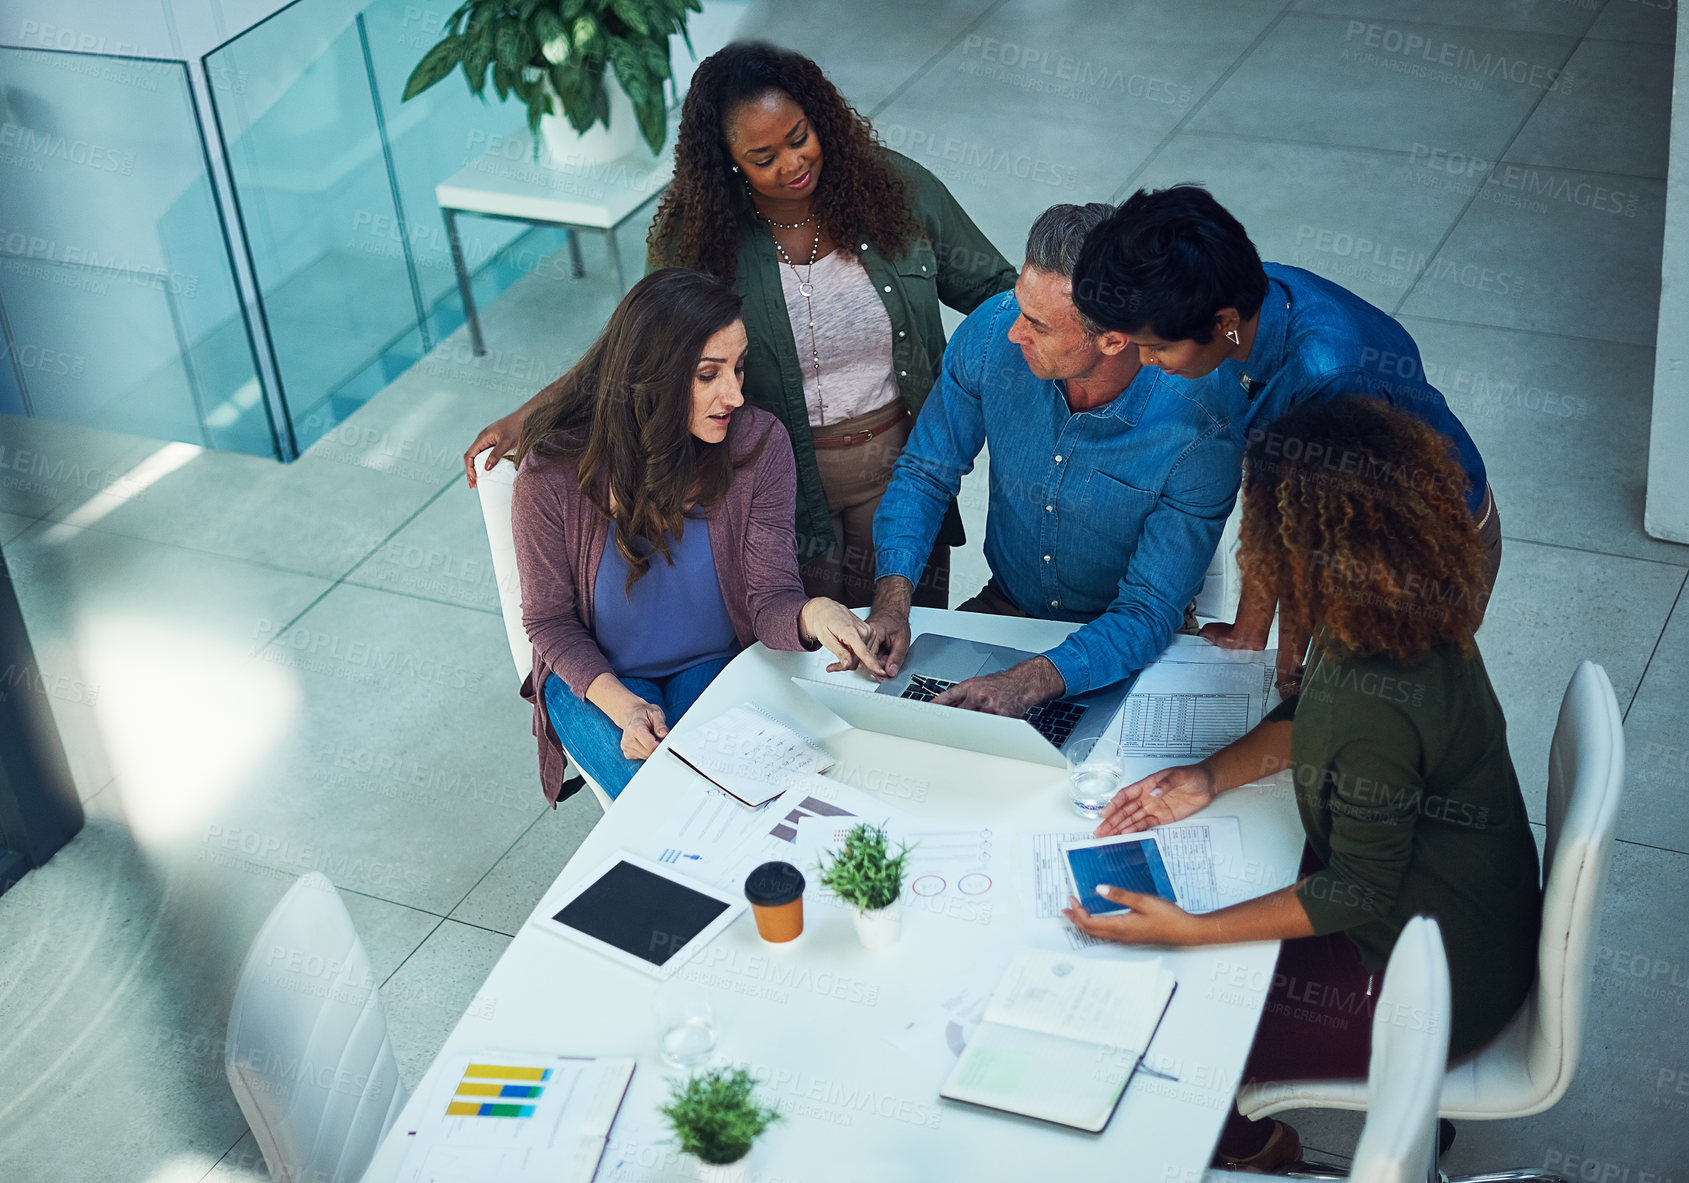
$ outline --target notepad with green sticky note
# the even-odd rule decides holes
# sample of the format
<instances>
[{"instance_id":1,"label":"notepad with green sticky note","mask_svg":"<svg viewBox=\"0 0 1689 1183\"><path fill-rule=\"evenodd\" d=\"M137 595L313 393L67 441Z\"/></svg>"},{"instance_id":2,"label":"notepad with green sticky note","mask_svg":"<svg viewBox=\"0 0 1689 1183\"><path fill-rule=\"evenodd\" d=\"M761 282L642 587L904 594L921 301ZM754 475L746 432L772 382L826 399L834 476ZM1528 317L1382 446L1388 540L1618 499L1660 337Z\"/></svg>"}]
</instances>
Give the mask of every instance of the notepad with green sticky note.
<instances>
[{"instance_id":1,"label":"notepad with green sticky note","mask_svg":"<svg viewBox=\"0 0 1689 1183\"><path fill-rule=\"evenodd\" d=\"M982 1022L966 1046L939 1094L946 1098L1023 1115L1095 1133L1104 1130L1169 1004L1177 982L1158 957L1124 960L1029 950L1016 955L993 995Z\"/></svg>"}]
</instances>

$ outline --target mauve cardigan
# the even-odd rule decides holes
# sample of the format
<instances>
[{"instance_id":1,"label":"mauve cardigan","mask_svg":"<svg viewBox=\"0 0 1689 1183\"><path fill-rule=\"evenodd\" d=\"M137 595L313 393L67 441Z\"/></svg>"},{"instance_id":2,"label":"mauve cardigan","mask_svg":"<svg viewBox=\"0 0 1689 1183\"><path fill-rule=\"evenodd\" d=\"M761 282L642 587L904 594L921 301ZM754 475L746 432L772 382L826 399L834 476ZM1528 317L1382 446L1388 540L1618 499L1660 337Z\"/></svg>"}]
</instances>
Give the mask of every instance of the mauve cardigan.
<instances>
[{"instance_id":1,"label":"mauve cardigan","mask_svg":"<svg viewBox=\"0 0 1689 1183\"><path fill-rule=\"evenodd\" d=\"M609 533L609 520L579 487L574 467L530 452L521 465L514 485L512 518L524 627L533 645L533 670L520 691L534 706L533 730L538 740L542 789L553 806L561 799L565 767L564 751L549 719L541 689L553 672L581 699L598 675L614 672L593 636L593 589ZM796 469L789 436L771 413L745 404L733 414L728 442L738 463L761 447L756 459L736 470L724 500L707 511L707 526L722 595L740 645L760 641L774 650L804 649L798 615L807 598L801 586L795 548Z\"/></svg>"}]
</instances>

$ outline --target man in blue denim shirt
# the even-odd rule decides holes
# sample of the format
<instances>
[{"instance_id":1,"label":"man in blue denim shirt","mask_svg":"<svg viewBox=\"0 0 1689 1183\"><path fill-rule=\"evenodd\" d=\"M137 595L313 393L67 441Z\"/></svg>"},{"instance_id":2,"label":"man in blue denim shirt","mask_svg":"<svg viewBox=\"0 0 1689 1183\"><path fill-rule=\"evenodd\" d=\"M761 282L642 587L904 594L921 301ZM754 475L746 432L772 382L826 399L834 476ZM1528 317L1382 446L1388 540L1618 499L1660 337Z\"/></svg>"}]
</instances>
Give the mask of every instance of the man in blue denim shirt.
<instances>
[{"instance_id":1,"label":"man in blue denim shirt","mask_svg":"<svg viewBox=\"0 0 1689 1183\"><path fill-rule=\"evenodd\" d=\"M910 595L949 502L984 445L990 444L989 499L984 551L993 579L962 608L1084 623L1062 645L1001 673L967 679L934 701L1014 716L1040 701L1116 683L1152 662L1169 642L1201 582L1237 494L1241 450L1225 418L1191 395L1190 387L1143 366L1125 334L1098 330L1079 315L1072 302L1070 275L1085 233L1111 211L1109 205L1055 206L1034 223L1016 292L989 299L963 322L945 352L942 374L899 460L874 522L878 580L869 623L894 674L908 652Z\"/></svg>"},{"instance_id":2,"label":"man in blue denim shirt","mask_svg":"<svg viewBox=\"0 0 1689 1183\"><path fill-rule=\"evenodd\" d=\"M1242 225L1201 186L1181 185L1158 191L1138 190L1089 237L1076 267L1075 302L1097 324L1130 334L1145 364L1190 381L1203 399L1216 403L1242 434L1261 435L1296 406L1357 394L1375 395L1417 417L1448 439L1468 477L1467 501L1486 551L1485 584L1471 592L1487 599L1499 569L1502 544L1499 517L1477 446L1425 373L1415 340L1398 321L1346 289L1299 268L1263 263ZM1227 648L1264 649L1275 609L1270 596L1246 584L1235 623L1205 625L1202 635ZM1292 683L1308 637L1280 636L1278 665L1281 687ZM1341 458L1331 458L1333 476L1341 474Z\"/></svg>"}]
</instances>

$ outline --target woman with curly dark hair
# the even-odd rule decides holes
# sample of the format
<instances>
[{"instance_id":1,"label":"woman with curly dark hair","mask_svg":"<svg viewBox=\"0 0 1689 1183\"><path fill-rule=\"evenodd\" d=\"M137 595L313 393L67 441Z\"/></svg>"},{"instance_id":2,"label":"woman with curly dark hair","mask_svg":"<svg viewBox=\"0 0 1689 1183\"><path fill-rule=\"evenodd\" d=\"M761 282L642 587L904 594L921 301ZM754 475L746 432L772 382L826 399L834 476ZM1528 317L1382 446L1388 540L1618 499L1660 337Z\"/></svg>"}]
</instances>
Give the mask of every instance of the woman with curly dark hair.
<instances>
[{"instance_id":1,"label":"woman with curly dark hair","mask_svg":"<svg viewBox=\"0 0 1689 1183\"><path fill-rule=\"evenodd\" d=\"M1467 1055L1497 1035L1524 1001L1534 977L1541 910L1538 857L1506 741L1506 723L1473 638L1484 608L1485 549L1466 502L1468 480L1447 439L1418 418L1367 396L1297 409L1252 437L1245 462L1241 564L1314 637L1303 688L1241 739L1195 765L1166 769L1122 789L1105 813L1098 835L1144 830L1191 816L1223 792L1289 768L1308 845L1295 885L1197 917L1164 900L1111 889L1106 894L1132 911L1093 918L1073 903L1067 914L1086 933L1127 943L1175 945L1282 940L1277 969L1243 1081L1367 1076L1373 988L1403 927L1416 913L1436 916L1447 948L1452 990L1451 1058ZM1273 1170L1300 1157L1299 1138L1282 1122L1247 1120L1234 1111L1219 1141L1223 1164Z\"/></svg>"},{"instance_id":2,"label":"woman with curly dark hair","mask_svg":"<svg viewBox=\"0 0 1689 1183\"><path fill-rule=\"evenodd\" d=\"M676 141L674 179L658 210L649 240L648 267L679 266L701 269L726 281L742 296L750 344L744 384L746 398L779 417L790 434L798 466L797 545L806 591L863 606L871 601L874 578L871 521L912 424L940 370L945 341L939 303L965 313L1015 283L1016 273L938 180L918 164L881 146L867 120L852 109L812 60L765 43L734 43L702 62L691 80ZM948 548L963 541L959 516L953 504L914 602L947 608ZM465 458L473 482L473 455L489 445L502 456L518 431L526 408L483 431Z\"/></svg>"}]
</instances>

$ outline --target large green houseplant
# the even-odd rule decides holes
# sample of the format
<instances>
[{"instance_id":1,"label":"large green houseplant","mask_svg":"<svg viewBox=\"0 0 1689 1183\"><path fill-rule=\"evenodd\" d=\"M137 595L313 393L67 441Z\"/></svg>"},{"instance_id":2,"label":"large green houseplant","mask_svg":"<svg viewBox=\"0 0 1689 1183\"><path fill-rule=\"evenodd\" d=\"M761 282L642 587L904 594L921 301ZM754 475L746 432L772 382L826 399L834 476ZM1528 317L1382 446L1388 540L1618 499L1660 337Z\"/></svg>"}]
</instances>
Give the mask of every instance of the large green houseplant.
<instances>
[{"instance_id":1,"label":"large green houseplant","mask_svg":"<svg viewBox=\"0 0 1689 1183\"><path fill-rule=\"evenodd\" d=\"M612 101L605 77L608 68L630 101L640 133L653 152L660 151L666 137L667 117L664 83L672 76L668 37L678 32L692 49L687 29L688 13L701 11L700 0L465 0L445 24L442 39L421 58L407 81L402 97L407 101L460 68L473 94L483 98L489 81L501 102L513 95L527 105L527 124L538 140L542 116L560 113L579 134L599 124L609 127Z\"/></svg>"}]
</instances>

